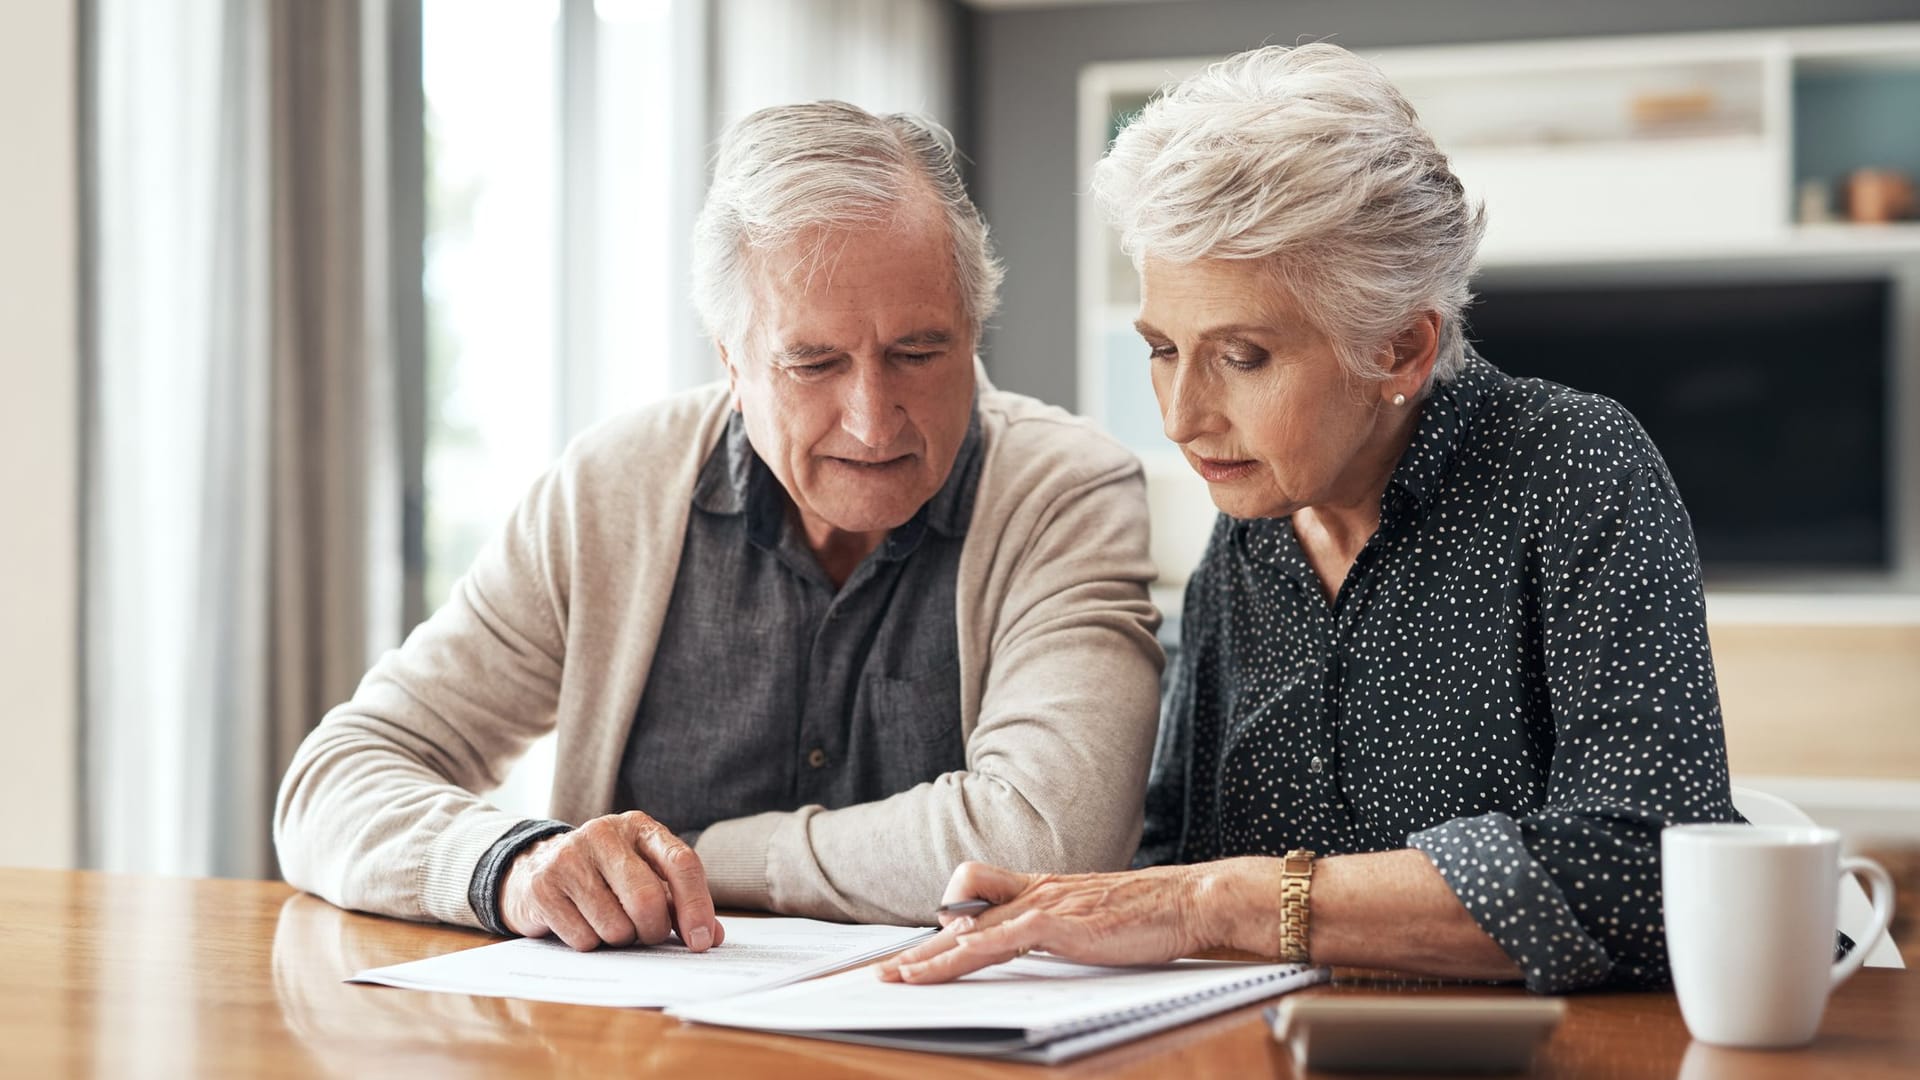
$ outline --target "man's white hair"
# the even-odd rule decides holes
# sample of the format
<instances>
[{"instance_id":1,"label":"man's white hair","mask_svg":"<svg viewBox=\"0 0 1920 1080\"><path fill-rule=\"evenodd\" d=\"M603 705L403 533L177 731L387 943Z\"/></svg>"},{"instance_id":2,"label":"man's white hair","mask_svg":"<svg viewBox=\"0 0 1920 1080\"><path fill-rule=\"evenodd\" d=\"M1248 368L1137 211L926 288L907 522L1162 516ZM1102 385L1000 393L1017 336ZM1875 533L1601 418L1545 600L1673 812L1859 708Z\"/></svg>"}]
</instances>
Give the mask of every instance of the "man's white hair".
<instances>
[{"instance_id":1,"label":"man's white hair","mask_svg":"<svg viewBox=\"0 0 1920 1080\"><path fill-rule=\"evenodd\" d=\"M1387 374L1379 353L1424 312L1439 312L1444 324L1433 379L1447 381L1459 370L1465 347L1460 323L1485 226L1484 209L1471 200L1410 104L1374 64L1330 43L1268 47L1240 53L1166 89L1125 128L1094 172L1093 190L1137 268L1147 256L1176 263L1205 259L1255 259L1270 268L1356 376L1375 379Z\"/></svg>"},{"instance_id":2,"label":"man's white hair","mask_svg":"<svg viewBox=\"0 0 1920 1080\"><path fill-rule=\"evenodd\" d=\"M935 121L904 113L877 115L839 101L823 101L758 110L732 125L720 140L710 189L695 226L692 257L693 299L708 336L737 350L752 328L760 257L797 242L812 244L801 269L818 273L831 258L833 233L884 226L923 200L943 213L955 283L976 341L985 322L996 312L1003 271L992 252L987 226L968 195L959 174L953 137Z\"/></svg>"}]
</instances>

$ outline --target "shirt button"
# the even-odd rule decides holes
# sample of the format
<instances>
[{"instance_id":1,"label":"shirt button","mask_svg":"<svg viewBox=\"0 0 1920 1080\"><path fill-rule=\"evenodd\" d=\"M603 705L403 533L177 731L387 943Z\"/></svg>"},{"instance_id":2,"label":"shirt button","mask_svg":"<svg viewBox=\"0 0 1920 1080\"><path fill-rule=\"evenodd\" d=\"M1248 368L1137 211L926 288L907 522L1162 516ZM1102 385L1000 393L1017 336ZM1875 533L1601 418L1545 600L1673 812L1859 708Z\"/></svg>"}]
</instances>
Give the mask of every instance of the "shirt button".
<instances>
[{"instance_id":1,"label":"shirt button","mask_svg":"<svg viewBox=\"0 0 1920 1080\"><path fill-rule=\"evenodd\" d=\"M827 756L823 749L816 747L809 752L806 760L810 766L817 769L823 767L827 762Z\"/></svg>"},{"instance_id":2,"label":"shirt button","mask_svg":"<svg viewBox=\"0 0 1920 1080\"><path fill-rule=\"evenodd\" d=\"M1313 774L1320 774L1323 770L1323 761L1320 756L1316 755L1311 758L1308 767L1308 771Z\"/></svg>"}]
</instances>

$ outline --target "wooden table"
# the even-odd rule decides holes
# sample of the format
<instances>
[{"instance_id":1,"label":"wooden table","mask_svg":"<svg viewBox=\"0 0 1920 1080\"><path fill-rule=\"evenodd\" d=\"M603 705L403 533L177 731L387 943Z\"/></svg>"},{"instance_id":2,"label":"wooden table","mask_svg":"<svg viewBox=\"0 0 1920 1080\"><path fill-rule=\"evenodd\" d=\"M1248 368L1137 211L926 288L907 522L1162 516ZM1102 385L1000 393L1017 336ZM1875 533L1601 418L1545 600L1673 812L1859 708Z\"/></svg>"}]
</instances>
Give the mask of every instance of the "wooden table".
<instances>
[{"instance_id":1,"label":"wooden table","mask_svg":"<svg viewBox=\"0 0 1920 1080\"><path fill-rule=\"evenodd\" d=\"M277 883L132 877L73 872L0 869L0 1076L410 1076L418 1080L457 1075L766 1075L795 1080L812 1077L955 1076L1295 1076L1293 1067L1268 1036L1257 1008L1246 1008L1055 1068L981 1062L680 1024L653 1011L592 1008L347 985L340 980L358 970L470 947L489 940L473 932L350 914ZM1863 971L1836 993L1814 1046L1790 1052L1733 1052L1691 1044L1670 993L1593 994L1571 997L1569 1016L1538 1062L1537 1077L1714 1078L1920 1076L1920 974L1877 969ZM1344 977L1309 994L1518 993L1515 989Z\"/></svg>"}]
</instances>

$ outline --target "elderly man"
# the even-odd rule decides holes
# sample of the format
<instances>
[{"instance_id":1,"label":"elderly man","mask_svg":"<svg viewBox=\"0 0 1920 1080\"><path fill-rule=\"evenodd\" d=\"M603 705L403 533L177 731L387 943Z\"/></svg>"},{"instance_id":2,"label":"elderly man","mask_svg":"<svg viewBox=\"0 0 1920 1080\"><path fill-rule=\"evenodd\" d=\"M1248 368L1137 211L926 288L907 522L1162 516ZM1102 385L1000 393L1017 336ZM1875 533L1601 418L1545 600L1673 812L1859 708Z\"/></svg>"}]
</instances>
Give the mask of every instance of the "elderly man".
<instances>
[{"instance_id":1,"label":"elderly man","mask_svg":"<svg viewBox=\"0 0 1920 1080\"><path fill-rule=\"evenodd\" d=\"M577 949L679 938L696 951L721 940L714 904L848 920L926 923L955 864L972 858L1039 871L1118 870L1136 848L1156 717L1159 666L1142 475L1130 455L1063 412L987 385L972 348L996 301L999 272L944 133L912 119L826 103L760 111L726 134L696 233L695 297L728 379L605 424L576 440L434 614L306 739L284 779L276 811L276 845L287 880L346 907L532 936L552 933ZM525 821L480 798L535 738L559 730L551 821Z\"/></svg>"}]
</instances>

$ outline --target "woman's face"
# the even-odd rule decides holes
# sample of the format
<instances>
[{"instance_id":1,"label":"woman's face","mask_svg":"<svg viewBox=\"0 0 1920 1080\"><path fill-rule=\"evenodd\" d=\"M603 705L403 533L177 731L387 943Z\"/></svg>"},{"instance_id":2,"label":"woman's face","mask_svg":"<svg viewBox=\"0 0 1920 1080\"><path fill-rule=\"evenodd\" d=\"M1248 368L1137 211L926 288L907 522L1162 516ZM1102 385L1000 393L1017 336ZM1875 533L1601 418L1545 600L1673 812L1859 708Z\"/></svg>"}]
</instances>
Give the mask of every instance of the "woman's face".
<instances>
[{"instance_id":1,"label":"woman's face","mask_svg":"<svg viewBox=\"0 0 1920 1080\"><path fill-rule=\"evenodd\" d=\"M1208 484L1215 506L1236 518L1283 517L1307 507L1362 505L1377 498L1399 454L1393 437L1404 436L1404 417L1417 406L1393 407L1386 400L1404 389L1399 378L1381 382L1351 379L1339 362L1329 339L1305 319L1292 298L1261 265L1240 259L1174 263L1147 258L1142 269L1142 304L1136 326L1150 348L1152 379L1166 434Z\"/></svg>"}]
</instances>

